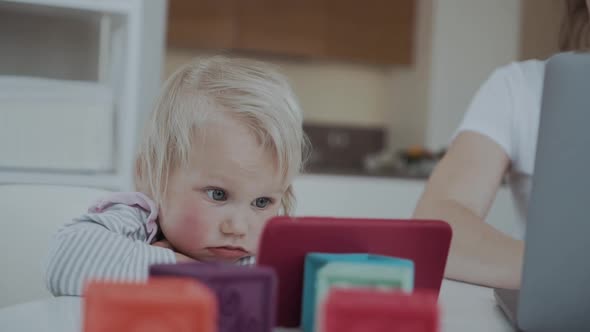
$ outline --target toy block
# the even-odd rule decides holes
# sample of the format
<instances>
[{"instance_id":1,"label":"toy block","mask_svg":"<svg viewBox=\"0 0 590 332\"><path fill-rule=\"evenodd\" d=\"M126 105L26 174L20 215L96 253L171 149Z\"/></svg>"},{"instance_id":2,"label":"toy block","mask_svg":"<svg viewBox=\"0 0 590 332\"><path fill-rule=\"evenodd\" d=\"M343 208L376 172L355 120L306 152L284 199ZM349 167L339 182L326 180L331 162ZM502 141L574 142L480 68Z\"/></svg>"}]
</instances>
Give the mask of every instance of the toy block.
<instances>
[{"instance_id":1,"label":"toy block","mask_svg":"<svg viewBox=\"0 0 590 332\"><path fill-rule=\"evenodd\" d=\"M271 332L275 324L276 293L277 283L275 274L273 269L263 267L241 266L226 264L184 263L180 264L173 264L155 265L150 268L150 278L167 277L186 277L195 279L211 288L217 297L219 308L218 327L220 332L248 332L252 331Z\"/></svg>"},{"instance_id":2,"label":"toy block","mask_svg":"<svg viewBox=\"0 0 590 332\"><path fill-rule=\"evenodd\" d=\"M411 293L399 291L391 291L385 292L373 289L349 288L331 288L320 310L319 324L321 332L359 332L363 331L380 332L439 332L439 316L440 314L436 294L429 291L422 291Z\"/></svg>"},{"instance_id":3,"label":"toy block","mask_svg":"<svg viewBox=\"0 0 590 332\"><path fill-rule=\"evenodd\" d=\"M85 287L84 297L83 332L101 332L105 331L114 332L144 331L157 332L215 332L217 320L217 301L213 292L204 285L189 279L169 278L164 278L144 283L123 283L100 281L89 282Z\"/></svg>"},{"instance_id":4,"label":"toy block","mask_svg":"<svg viewBox=\"0 0 590 332\"><path fill-rule=\"evenodd\" d=\"M335 254L311 253L306 256L304 271L304 281L301 324L304 332L315 332L315 321L319 305L331 287L361 287L378 288L391 290L398 289L409 291L413 291L414 275L414 266L412 261L393 257L367 254Z\"/></svg>"}]
</instances>

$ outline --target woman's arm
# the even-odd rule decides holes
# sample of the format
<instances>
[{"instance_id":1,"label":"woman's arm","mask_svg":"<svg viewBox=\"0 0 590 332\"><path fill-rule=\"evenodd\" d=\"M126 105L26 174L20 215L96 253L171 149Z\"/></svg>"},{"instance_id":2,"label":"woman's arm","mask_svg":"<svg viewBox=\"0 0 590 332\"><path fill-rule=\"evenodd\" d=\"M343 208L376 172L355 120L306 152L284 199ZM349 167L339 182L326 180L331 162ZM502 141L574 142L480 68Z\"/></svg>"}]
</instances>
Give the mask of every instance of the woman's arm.
<instances>
[{"instance_id":1,"label":"woman's arm","mask_svg":"<svg viewBox=\"0 0 590 332\"><path fill-rule=\"evenodd\" d=\"M458 135L445 156L437 166L431 177L414 213L414 218L425 219L441 219L447 221L453 229L453 238L445 274L447 278L494 287L518 288L520 284L524 244L495 229L484 221L494 200L502 179L510 163L509 158L501 147L486 136L473 132L466 131Z\"/></svg>"}]
</instances>

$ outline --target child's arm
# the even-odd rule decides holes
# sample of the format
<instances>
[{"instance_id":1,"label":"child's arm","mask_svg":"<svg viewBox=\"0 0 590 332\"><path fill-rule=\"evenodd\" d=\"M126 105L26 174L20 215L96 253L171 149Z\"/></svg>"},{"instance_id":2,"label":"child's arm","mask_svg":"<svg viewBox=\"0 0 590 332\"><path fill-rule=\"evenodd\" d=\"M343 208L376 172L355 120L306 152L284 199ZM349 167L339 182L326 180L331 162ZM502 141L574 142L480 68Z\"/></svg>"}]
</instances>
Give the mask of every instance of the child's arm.
<instances>
[{"instance_id":1,"label":"child's arm","mask_svg":"<svg viewBox=\"0 0 590 332\"><path fill-rule=\"evenodd\" d=\"M57 296L62 295L81 295L86 279L105 278L112 280L142 280L147 277L149 264L172 263L176 262L175 253L170 249L150 245L147 241L148 236L145 224L146 216L144 211L138 208L119 204L111 207L101 213L87 213L59 231L52 240L45 272L46 284L51 293Z\"/></svg>"}]
</instances>

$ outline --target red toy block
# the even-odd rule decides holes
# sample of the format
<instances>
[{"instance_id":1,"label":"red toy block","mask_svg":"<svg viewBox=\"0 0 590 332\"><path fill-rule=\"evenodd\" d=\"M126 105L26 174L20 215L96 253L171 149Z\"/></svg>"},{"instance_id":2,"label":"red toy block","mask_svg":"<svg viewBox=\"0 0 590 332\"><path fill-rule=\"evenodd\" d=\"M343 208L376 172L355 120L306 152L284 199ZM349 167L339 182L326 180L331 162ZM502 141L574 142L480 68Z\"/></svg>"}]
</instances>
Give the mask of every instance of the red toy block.
<instances>
[{"instance_id":1,"label":"red toy block","mask_svg":"<svg viewBox=\"0 0 590 332\"><path fill-rule=\"evenodd\" d=\"M83 332L145 332L215 332L217 325L217 301L213 292L205 286L193 280L177 278L161 278L144 283L91 282L85 288Z\"/></svg>"},{"instance_id":2,"label":"red toy block","mask_svg":"<svg viewBox=\"0 0 590 332\"><path fill-rule=\"evenodd\" d=\"M429 291L420 291L413 293L406 293L399 291L383 291L371 289L353 288L348 289L340 288L333 288L329 292L320 312L320 332L327 332L435 332L439 331L439 312L436 293Z\"/></svg>"}]
</instances>

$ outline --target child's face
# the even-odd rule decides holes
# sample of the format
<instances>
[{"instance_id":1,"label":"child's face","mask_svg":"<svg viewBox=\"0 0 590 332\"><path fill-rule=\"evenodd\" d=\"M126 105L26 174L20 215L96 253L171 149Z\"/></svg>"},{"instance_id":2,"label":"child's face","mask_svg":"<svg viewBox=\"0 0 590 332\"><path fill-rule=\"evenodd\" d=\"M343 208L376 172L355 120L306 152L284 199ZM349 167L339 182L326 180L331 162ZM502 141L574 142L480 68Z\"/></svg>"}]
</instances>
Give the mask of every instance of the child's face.
<instances>
[{"instance_id":1,"label":"child's face","mask_svg":"<svg viewBox=\"0 0 590 332\"><path fill-rule=\"evenodd\" d=\"M230 117L224 117L222 121L217 121L207 126L206 135L195 139L189 158L189 166L185 169L176 169L170 174L166 196L161 207L160 224L165 237L178 252L202 261L220 260L225 261L234 261L242 257L256 254L260 235L267 220L278 214L281 200L287 188L283 178L277 175L276 163L272 155L262 147L247 127Z\"/></svg>"}]
</instances>

